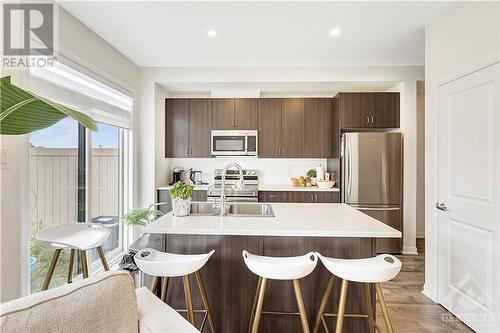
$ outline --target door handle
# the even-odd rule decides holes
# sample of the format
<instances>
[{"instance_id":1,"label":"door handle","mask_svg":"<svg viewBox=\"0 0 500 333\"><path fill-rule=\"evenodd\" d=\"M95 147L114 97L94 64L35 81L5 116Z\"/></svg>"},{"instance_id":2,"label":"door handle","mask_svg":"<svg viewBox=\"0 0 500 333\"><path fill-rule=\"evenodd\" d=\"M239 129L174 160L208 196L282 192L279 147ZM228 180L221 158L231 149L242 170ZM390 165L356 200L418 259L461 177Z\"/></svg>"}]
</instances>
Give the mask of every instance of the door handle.
<instances>
[{"instance_id":1,"label":"door handle","mask_svg":"<svg viewBox=\"0 0 500 333\"><path fill-rule=\"evenodd\" d=\"M443 211L447 211L447 209L446 204L437 202L436 204L436 208L439 210Z\"/></svg>"},{"instance_id":2,"label":"door handle","mask_svg":"<svg viewBox=\"0 0 500 333\"><path fill-rule=\"evenodd\" d=\"M316 193L315 195L315 201L317 204L318 201L318 197Z\"/></svg>"},{"instance_id":3,"label":"door handle","mask_svg":"<svg viewBox=\"0 0 500 333\"><path fill-rule=\"evenodd\" d=\"M370 122L370 120L368 116L366 118L366 124L369 124Z\"/></svg>"},{"instance_id":4,"label":"door handle","mask_svg":"<svg viewBox=\"0 0 500 333\"><path fill-rule=\"evenodd\" d=\"M371 124L375 123L374 122L374 118L375 117L371 116Z\"/></svg>"},{"instance_id":5,"label":"door handle","mask_svg":"<svg viewBox=\"0 0 500 333\"><path fill-rule=\"evenodd\" d=\"M312 193L310 196L311 203L314 203L314 198Z\"/></svg>"}]
</instances>

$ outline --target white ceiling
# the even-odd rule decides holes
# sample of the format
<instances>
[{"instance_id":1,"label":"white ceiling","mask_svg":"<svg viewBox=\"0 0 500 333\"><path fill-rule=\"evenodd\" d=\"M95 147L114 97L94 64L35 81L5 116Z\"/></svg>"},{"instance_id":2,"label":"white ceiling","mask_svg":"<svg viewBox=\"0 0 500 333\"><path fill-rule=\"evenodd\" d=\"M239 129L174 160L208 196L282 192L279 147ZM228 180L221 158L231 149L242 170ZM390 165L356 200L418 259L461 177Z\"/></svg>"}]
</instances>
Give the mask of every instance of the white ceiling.
<instances>
[{"instance_id":1,"label":"white ceiling","mask_svg":"<svg viewBox=\"0 0 500 333\"><path fill-rule=\"evenodd\" d=\"M424 61L424 26L450 6L450 2L260 2L188 2L90 1L59 1L63 7L139 66L337 66L380 65L422 65ZM211 39L206 32L211 29L216 30L217 36ZM339 28L341 32L336 36L331 36L329 30Z\"/></svg>"}]
</instances>

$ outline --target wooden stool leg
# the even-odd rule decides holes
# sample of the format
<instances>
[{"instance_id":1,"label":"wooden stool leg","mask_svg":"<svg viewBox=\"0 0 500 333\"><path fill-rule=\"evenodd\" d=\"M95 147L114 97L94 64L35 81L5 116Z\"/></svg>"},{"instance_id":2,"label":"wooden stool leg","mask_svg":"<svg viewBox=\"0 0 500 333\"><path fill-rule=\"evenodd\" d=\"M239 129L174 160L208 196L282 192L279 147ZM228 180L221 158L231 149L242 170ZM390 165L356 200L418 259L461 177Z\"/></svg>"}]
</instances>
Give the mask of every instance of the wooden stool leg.
<instances>
[{"instance_id":1,"label":"wooden stool leg","mask_svg":"<svg viewBox=\"0 0 500 333\"><path fill-rule=\"evenodd\" d=\"M182 277L183 278L183 282L185 295L187 310L188 321L194 326L195 326L194 316L194 312L193 308L191 290L190 283L188 274Z\"/></svg>"},{"instance_id":2,"label":"wooden stool leg","mask_svg":"<svg viewBox=\"0 0 500 333\"><path fill-rule=\"evenodd\" d=\"M370 318L368 320L369 324L370 332L373 332L374 328L374 324L373 324L372 320L374 316L372 305L370 290L370 287L368 283L363 283L364 293L365 302L366 308L367 313Z\"/></svg>"},{"instance_id":3,"label":"wooden stool leg","mask_svg":"<svg viewBox=\"0 0 500 333\"><path fill-rule=\"evenodd\" d=\"M323 314L325 311L327 304L329 296L330 297L333 287L334 280L334 276L332 274L330 277L319 308L316 319L315 320L315 325L313 331L313 333L317 333L320 327L321 323L321 318Z\"/></svg>"},{"instance_id":4,"label":"wooden stool leg","mask_svg":"<svg viewBox=\"0 0 500 333\"><path fill-rule=\"evenodd\" d=\"M294 279L293 282L294 289L301 320L303 331L305 333L309 333L309 325L302 296L298 279Z\"/></svg>"},{"instance_id":5,"label":"wooden stool leg","mask_svg":"<svg viewBox=\"0 0 500 333\"><path fill-rule=\"evenodd\" d=\"M102 246L98 246L97 249L98 254L102 263L103 267L105 271L109 271L109 267L106 259L105 256Z\"/></svg>"},{"instance_id":6,"label":"wooden stool leg","mask_svg":"<svg viewBox=\"0 0 500 333\"><path fill-rule=\"evenodd\" d=\"M209 304L208 298L204 284L203 280L199 271L198 271L194 273L197 281L200 292L204 306L204 307L207 312L208 319L211 330L212 333L216 333L215 328L215 326L212 313Z\"/></svg>"},{"instance_id":7,"label":"wooden stool leg","mask_svg":"<svg viewBox=\"0 0 500 333\"><path fill-rule=\"evenodd\" d=\"M262 277L259 293L257 304L256 308L254 321L252 327L252 333L257 333L259 328L260 319L263 305L263 301L266 287L267 279Z\"/></svg>"},{"instance_id":8,"label":"wooden stool leg","mask_svg":"<svg viewBox=\"0 0 500 333\"><path fill-rule=\"evenodd\" d=\"M82 268L83 278L88 278L89 274L88 269L88 264L87 260L86 251L84 250L80 250L80 256L81 264Z\"/></svg>"},{"instance_id":9,"label":"wooden stool leg","mask_svg":"<svg viewBox=\"0 0 500 333\"><path fill-rule=\"evenodd\" d=\"M335 333L342 333L344 315L345 313L345 309L347 298L348 285L348 281L344 279L342 281L340 297L338 309L338 313Z\"/></svg>"},{"instance_id":10,"label":"wooden stool leg","mask_svg":"<svg viewBox=\"0 0 500 333\"><path fill-rule=\"evenodd\" d=\"M156 294L156 292L158 285L159 278L156 276L154 276L152 280L151 287L151 289L150 289L153 294Z\"/></svg>"},{"instance_id":11,"label":"wooden stool leg","mask_svg":"<svg viewBox=\"0 0 500 333\"><path fill-rule=\"evenodd\" d=\"M59 256L61 252L61 249L56 249L54 252L47 274L46 279L45 277L44 283L41 290L47 290L48 288L54 272Z\"/></svg>"},{"instance_id":12,"label":"wooden stool leg","mask_svg":"<svg viewBox=\"0 0 500 333\"><path fill-rule=\"evenodd\" d=\"M382 289L380 283L375 283L375 285L376 291L381 308L384 319L385 325L386 323L386 328L389 333L394 333L394 331L392 323L389 314L387 306L385 302L385 301Z\"/></svg>"},{"instance_id":13,"label":"wooden stool leg","mask_svg":"<svg viewBox=\"0 0 500 333\"><path fill-rule=\"evenodd\" d=\"M253 302L252 307L251 314L249 322L248 333L251 333L252 326L255 315L259 293L261 286L262 281L262 277L259 277L257 286Z\"/></svg>"},{"instance_id":14,"label":"wooden stool leg","mask_svg":"<svg viewBox=\"0 0 500 333\"><path fill-rule=\"evenodd\" d=\"M169 279L168 277L163 277L162 280L161 293L161 297L162 301L166 303L167 299L167 295Z\"/></svg>"},{"instance_id":15,"label":"wooden stool leg","mask_svg":"<svg viewBox=\"0 0 500 333\"><path fill-rule=\"evenodd\" d=\"M73 271L74 262L75 254L75 249L71 249L70 252L69 263L68 268L67 283L72 283Z\"/></svg>"}]
</instances>

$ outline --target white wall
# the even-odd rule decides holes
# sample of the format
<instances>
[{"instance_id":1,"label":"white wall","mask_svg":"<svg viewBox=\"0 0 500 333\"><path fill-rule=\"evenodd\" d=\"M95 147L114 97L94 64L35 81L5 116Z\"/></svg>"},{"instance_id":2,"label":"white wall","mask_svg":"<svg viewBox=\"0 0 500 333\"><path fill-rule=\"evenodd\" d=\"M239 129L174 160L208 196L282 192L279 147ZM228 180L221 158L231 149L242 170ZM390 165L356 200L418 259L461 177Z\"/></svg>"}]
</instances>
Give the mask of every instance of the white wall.
<instances>
[{"instance_id":1,"label":"white wall","mask_svg":"<svg viewBox=\"0 0 500 333\"><path fill-rule=\"evenodd\" d=\"M2 301L22 296L29 292L29 250L28 243L30 235L28 214L29 210L29 165L28 154L29 140L28 136L1 136L0 151L8 153L1 158L7 158L10 167L1 169L1 251L2 260L0 264L1 280L0 297ZM123 88L134 95L138 82L139 71L138 67L122 55L104 40L63 9L59 7L58 16L59 53L67 60L87 70L88 73L104 78L109 83ZM25 71L15 71L12 79L14 83L29 90L29 77Z\"/></svg>"},{"instance_id":2,"label":"white wall","mask_svg":"<svg viewBox=\"0 0 500 333\"><path fill-rule=\"evenodd\" d=\"M218 157L216 158L179 158L167 159L169 164L169 170L174 167L181 167L186 171L191 168L202 171L203 182L213 183L214 173L214 169L223 169L228 163L233 162L239 163L245 169L259 169L259 182L262 184L290 184L290 177L295 177L304 176L309 169L313 169L320 165L326 166L327 159L268 159L252 157Z\"/></svg>"},{"instance_id":3,"label":"white wall","mask_svg":"<svg viewBox=\"0 0 500 333\"><path fill-rule=\"evenodd\" d=\"M140 150L138 180L140 185L137 204L143 206L155 201L155 185L162 185L155 182L163 176L156 174L165 172L164 167L155 171L155 164L164 163L157 160L164 160L164 154L155 154L164 148L164 139L160 134L156 135L151 129L155 127L155 122L163 122L162 118L156 119L156 115L161 111L156 103L155 84L204 82L215 83L267 82L401 82L400 89L402 86L401 122L405 135L405 207L405 230L404 249L405 253L416 253L415 237L416 233L416 116L416 81L424 79L424 66L375 66L371 67L215 67L171 68L141 68L141 76L140 89L141 100L138 129L136 133Z\"/></svg>"},{"instance_id":4,"label":"white wall","mask_svg":"<svg viewBox=\"0 0 500 333\"><path fill-rule=\"evenodd\" d=\"M167 159L161 157L165 156L165 117L165 98L167 98L167 93L157 84L155 84L155 148L155 187L161 186L167 184L169 181L169 173L170 167Z\"/></svg>"},{"instance_id":5,"label":"white wall","mask_svg":"<svg viewBox=\"0 0 500 333\"><path fill-rule=\"evenodd\" d=\"M422 80L417 83L417 191L416 214L416 234L417 238L425 238L425 84Z\"/></svg>"},{"instance_id":6,"label":"white wall","mask_svg":"<svg viewBox=\"0 0 500 333\"><path fill-rule=\"evenodd\" d=\"M426 176L425 187L425 233L426 243L425 278L424 293L435 301L437 301L438 262L437 261L438 246L437 235L437 215L434 206L437 200L437 186L438 182L437 173L437 91L438 86L484 67L500 61L500 2L461 2L455 4L443 14L432 22L426 27L425 82L425 135L426 139L425 150L425 172Z\"/></svg>"}]
</instances>

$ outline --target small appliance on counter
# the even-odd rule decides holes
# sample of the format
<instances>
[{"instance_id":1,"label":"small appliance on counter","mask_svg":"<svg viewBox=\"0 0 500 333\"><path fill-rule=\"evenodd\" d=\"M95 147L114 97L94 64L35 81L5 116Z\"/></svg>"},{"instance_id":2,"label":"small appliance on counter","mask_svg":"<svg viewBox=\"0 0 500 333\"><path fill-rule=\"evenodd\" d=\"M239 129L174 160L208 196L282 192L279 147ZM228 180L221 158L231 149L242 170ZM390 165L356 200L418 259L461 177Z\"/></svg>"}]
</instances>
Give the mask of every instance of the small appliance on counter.
<instances>
[{"instance_id":1,"label":"small appliance on counter","mask_svg":"<svg viewBox=\"0 0 500 333\"><path fill-rule=\"evenodd\" d=\"M177 167L176 167L172 169L171 174L171 178L172 180L170 184L168 185L172 185L178 182L182 182L183 181L182 176L183 173L185 173L185 170L181 168Z\"/></svg>"},{"instance_id":2,"label":"small appliance on counter","mask_svg":"<svg viewBox=\"0 0 500 333\"><path fill-rule=\"evenodd\" d=\"M191 180L194 185L208 185L208 183L204 183L202 179L202 171L190 169L188 171L190 180Z\"/></svg>"}]
</instances>

